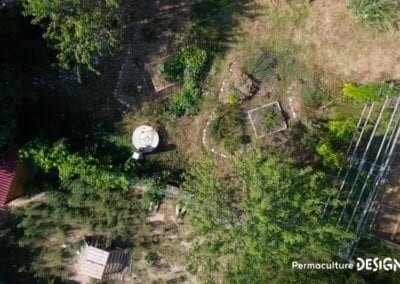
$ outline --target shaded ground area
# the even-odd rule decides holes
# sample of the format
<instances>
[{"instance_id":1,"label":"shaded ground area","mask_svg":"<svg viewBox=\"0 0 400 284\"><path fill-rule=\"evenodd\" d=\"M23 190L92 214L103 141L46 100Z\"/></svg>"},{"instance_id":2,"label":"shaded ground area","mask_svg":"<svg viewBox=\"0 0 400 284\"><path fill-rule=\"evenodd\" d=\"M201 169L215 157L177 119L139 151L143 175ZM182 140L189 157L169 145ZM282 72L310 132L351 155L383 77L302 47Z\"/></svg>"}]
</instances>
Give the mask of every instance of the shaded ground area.
<instances>
[{"instance_id":1,"label":"shaded ground area","mask_svg":"<svg viewBox=\"0 0 400 284\"><path fill-rule=\"evenodd\" d=\"M183 0L143 1L127 0L122 3L123 40L122 42L124 47L121 66L115 88L114 95L121 104L127 108L140 109L144 102L148 101L154 97L160 89L156 82L159 84L158 64L162 62L164 57L171 53L176 45L186 37L186 31L190 27L189 18L190 5L192 1Z\"/></svg>"},{"instance_id":2,"label":"shaded ground area","mask_svg":"<svg viewBox=\"0 0 400 284\"><path fill-rule=\"evenodd\" d=\"M184 219L178 219L175 215L175 207L176 203L174 199L165 199L156 212L151 213L147 219L147 223L143 226L141 234L145 237L152 238L147 240L143 239L143 246L140 246L134 253L134 260L133 273L130 279L130 283L196 283L196 280L190 276L181 262L191 245L185 241L191 232L187 223L188 217L184 217ZM151 246L145 245L151 243Z\"/></svg>"},{"instance_id":3,"label":"shaded ground area","mask_svg":"<svg viewBox=\"0 0 400 284\"><path fill-rule=\"evenodd\" d=\"M378 237L395 243L400 246L400 153L399 151L393 160L391 170L388 175L388 182L382 187L377 206L377 213L373 230Z\"/></svg>"}]
</instances>

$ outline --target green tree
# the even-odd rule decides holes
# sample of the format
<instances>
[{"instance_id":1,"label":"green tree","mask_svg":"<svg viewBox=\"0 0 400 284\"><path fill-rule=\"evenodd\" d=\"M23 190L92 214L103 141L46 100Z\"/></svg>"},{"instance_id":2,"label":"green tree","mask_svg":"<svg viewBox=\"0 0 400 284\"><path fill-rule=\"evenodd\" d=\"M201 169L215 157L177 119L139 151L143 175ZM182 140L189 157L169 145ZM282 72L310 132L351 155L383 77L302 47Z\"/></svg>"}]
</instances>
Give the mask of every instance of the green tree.
<instances>
[{"instance_id":1,"label":"green tree","mask_svg":"<svg viewBox=\"0 0 400 284\"><path fill-rule=\"evenodd\" d=\"M94 58L100 55L106 50L110 50L115 44L117 40L117 27L118 19L117 15L119 4L119 0L87 0L83 1L69 0L23 0L25 10L24 14L32 17L33 24L39 24L45 28L44 36L58 51L58 59L61 66L67 69L74 67L86 66L91 71L98 73L94 63Z\"/></svg>"},{"instance_id":2,"label":"green tree","mask_svg":"<svg viewBox=\"0 0 400 284\"><path fill-rule=\"evenodd\" d=\"M193 248L190 269L201 272L211 280L215 273L223 273L226 280L233 283L267 283L273 280L285 281L292 276L291 261L308 262L317 262L332 261L352 236L337 229L334 225L320 219L321 211L328 192L323 174L308 167L300 169L290 161L284 161L274 156L266 158L258 153L251 153L247 157L236 160L229 175L218 176L214 162L208 159L193 169L184 186L193 193L193 223L198 242Z\"/></svg>"},{"instance_id":3,"label":"green tree","mask_svg":"<svg viewBox=\"0 0 400 284\"><path fill-rule=\"evenodd\" d=\"M127 189L132 181L127 175L111 165L102 165L96 158L89 154L83 153L73 153L66 145L64 140L61 140L52 145L41 142L32 143L28 145L20 151L20 156L25 159L31 160L43 170L47 172L52 169L57 169L60 180L66 180L78 177L90 186L103 190L112 188Z\"/></svg>"}]
</instances>

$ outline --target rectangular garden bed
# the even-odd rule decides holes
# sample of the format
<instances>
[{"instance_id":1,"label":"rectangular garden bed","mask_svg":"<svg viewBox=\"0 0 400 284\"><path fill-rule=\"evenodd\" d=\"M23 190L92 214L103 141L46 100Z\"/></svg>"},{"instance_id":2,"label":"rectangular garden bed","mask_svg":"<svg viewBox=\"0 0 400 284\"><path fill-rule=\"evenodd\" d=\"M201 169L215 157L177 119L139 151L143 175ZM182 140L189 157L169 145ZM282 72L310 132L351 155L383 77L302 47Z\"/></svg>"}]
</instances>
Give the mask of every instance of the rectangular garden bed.
<instances>
[{"instance_id":1,"label":"rectangular garden bed","mask_svg":"<svg viewBox=\"0 0 400 284\"><path fill-rule=\"evenodd\" d=\"M251 124L257 139L264 137L267 135L282 131L287 129L287 125L283 116L281 107L278 101L273 102L257 108L251 110L247 112Z\"/></svg>"}]
</instances>

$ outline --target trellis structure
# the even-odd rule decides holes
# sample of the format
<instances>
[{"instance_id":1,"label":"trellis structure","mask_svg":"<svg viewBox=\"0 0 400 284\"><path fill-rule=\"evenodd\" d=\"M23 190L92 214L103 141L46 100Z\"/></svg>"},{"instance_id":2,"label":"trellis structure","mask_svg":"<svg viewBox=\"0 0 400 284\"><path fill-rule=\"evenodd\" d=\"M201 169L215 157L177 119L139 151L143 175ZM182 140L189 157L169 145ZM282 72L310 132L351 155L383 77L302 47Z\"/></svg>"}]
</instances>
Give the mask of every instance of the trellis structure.
<instances>
[{"instance_id":1,"label":"trellis structure","mask_svg":"<svg viewBox=\"0 0 400 284\"><path fill-rule=\"evenodd\" d=\"M396 149L400 134L400 96L396 97L386 97L383 103L379 106L375 103L366 104L363 109L357 124L357 130L347 150L347 165L339 169L334 185L337 190L335 194L329 197L325 204L323 212L323 216L329 216L337 219L337 225L343 227L346 231L353 232L356 238L348 247L346 252L343 254L347 259L351 259L354 255L358 242L367 223L372 224L371 220L374 215L370 213L377 211L377 204L376 200L382 185L386 182L386 178L395 156L394 154Z\"/></svg>"}]
</instances>

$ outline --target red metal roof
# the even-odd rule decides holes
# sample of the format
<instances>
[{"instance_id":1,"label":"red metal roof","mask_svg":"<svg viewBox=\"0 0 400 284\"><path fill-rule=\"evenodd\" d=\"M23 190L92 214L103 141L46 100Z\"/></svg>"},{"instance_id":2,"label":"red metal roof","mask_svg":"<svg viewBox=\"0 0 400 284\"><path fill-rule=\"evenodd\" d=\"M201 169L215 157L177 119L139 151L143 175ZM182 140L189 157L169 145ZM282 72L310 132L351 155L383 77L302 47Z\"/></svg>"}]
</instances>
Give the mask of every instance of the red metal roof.
<instances>
[{"instance_id":1,"label":"red metal roof","mask_svg":"<svg viewBox=\"0 0 400 284\"><path fill-rule=\"evenodd\" d=\"M17 163L17 157L18 157L16 152L13 152L13 153L6 155L4 159L0 162L0 208L4 207L6 203L8 194L14 177Z\"/></svg>"}]
</instances>

